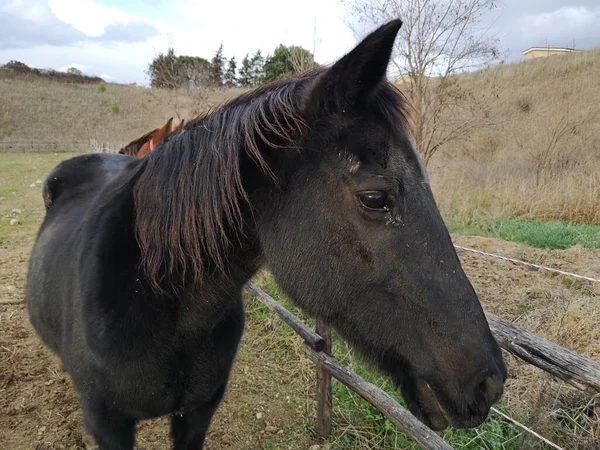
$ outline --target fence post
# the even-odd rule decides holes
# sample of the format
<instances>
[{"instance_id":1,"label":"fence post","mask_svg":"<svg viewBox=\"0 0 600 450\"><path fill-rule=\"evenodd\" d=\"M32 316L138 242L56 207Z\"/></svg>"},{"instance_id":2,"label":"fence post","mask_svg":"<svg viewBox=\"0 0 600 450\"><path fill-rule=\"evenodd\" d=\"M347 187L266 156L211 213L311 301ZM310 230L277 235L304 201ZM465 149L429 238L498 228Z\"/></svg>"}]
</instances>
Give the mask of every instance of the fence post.
<instances>
[{"instance_id":1,"label":"fence post","mask_svg":"<svg viewBox=\"0 0 600 450\"><path fill-rule=\"evenodd\" d=\"M330 435L332 428L332 400L331 375L321 365L317 364L317 389L318 393L317 414L317 421L316 428L318 435L322 438L326 438ZM317 319L316 323L315 332L322 337L325 342L325 347L322 351L330 356L331 354L331 328L320 319Z\"/></svg>"}]
</instances>

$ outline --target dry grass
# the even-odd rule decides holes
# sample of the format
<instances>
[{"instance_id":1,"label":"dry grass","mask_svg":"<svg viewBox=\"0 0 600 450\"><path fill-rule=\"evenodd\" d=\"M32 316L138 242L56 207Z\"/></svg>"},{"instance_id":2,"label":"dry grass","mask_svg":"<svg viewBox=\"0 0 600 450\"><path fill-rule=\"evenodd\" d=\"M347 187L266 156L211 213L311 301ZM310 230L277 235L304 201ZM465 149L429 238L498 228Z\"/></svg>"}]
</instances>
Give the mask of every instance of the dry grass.
<instances>
[{"instance_id":1,"label":"dry grass","mask_svg":"<svg viewBox=\"0 0 600 450\"><path fill-rule=\"evenodd\" d=\"M527 330L600 362L600 285L583 282L574 282L570 278L549 275L543 272L532 272L524 267L493 261L465 252L459 252L466 273L473 284L485 309L509 320ZM569 449L596 449L600 443L600 420L598 399L585 394L505 352L509 375L503 402L510 410L527 419L526 424L542 434ZM538 263L599 277L600 273L600 251L573 247L566 250L545 250L535 249L519 244L489 238L454 236L455 243Z\"/></svg>"},{"instance_id":2,"label":"dry grass","mask_svg":"<svg viewBox=\"0 0 600 450\"><path fill-rule=\"evenodd\" d=\"M224 91L170 91L138 87L131 85L107 84L105 92L100 92L96 85L66 84L35 78L31 79L0 79L0 144L10 141L22 141L64 144L57 146L66 150L73 149L72 143L86 142L90 139L119 146L139 136L150 129L163 125L169 117L189 119L224 101L242 93L241 88ZM118 113L113 112L114 104L118 105ZM56 147L48 144L45 149Z\"/></svg>"},{"instance_id":3,"label":"dry grass","mask_svg":"<svg viewBox=\"0 0 600 450\"><path fill-rule=\"evenodd\" d=\"M600 49L563 56L554 56L493 68L459 77L459 82L465 90L471 92L475 101L486 106L481 111L491 124L446 145L432 160L429 167L435 192L445 193L436 197L445 212L467 217L482 215L492 219L515 216L534 219L592 223L600 223L600 82Z\"/></svg>"}]
</instances>

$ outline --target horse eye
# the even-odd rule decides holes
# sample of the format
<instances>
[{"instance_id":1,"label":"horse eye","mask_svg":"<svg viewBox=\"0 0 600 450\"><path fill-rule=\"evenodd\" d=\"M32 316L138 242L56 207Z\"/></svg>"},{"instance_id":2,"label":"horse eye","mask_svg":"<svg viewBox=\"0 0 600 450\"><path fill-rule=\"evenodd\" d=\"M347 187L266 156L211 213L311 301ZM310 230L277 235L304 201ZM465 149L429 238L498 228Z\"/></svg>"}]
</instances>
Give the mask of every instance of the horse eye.
<instances>
[{"instance_id":1,"label":"horse eye","mask_svg":"<svg viewBox=\"0 0 600 450\"><path fill-rule=\"evenodd\" d=\"M378 211L383 211L387 210L386 202L387 198L387 194L383 192L377 191L372 191L358 194L361 205L367 209Z\"/></svg>"}]
</instances>

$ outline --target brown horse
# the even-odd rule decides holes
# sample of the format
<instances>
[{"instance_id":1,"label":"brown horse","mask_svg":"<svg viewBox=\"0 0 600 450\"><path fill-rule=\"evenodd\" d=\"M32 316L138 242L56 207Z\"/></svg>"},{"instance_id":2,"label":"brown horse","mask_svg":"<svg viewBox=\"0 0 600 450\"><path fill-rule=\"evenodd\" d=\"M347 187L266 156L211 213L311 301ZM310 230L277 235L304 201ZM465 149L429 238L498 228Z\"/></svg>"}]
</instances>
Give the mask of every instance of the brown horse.
<instances>
[{"instance_id":1,"label":"brown horse","mask_svg":"<svg viewBox=\"0 0 600 450\"><path fill-rule=\"evenodd\" d=\"M121 148L118 153L132 156L141 157L145 156L153 150L155 146L162 142L168 134L178 134L182 132L185 121L183 119L176 127L172 128L172 124L173 118L170 118L162 128L157 128L148 132L132 141Z\"/></svg>"}]
</instances>

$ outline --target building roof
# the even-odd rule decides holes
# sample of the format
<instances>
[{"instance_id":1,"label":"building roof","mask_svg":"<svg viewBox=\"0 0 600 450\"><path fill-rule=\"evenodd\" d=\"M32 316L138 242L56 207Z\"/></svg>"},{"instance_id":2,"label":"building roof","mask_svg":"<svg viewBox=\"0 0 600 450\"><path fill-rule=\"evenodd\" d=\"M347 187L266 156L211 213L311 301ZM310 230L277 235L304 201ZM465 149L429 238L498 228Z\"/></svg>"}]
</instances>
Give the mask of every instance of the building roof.
<instances>
[{"instance_id":1,"label":"building roof","mask_svg":"<svg viewBox=\"0 0 600 450\"><path fill-rule=\"evenodd\" d=\"M569 52L575 52L580 51L573 48L561 47L531 47L521 53L525 55L528 53L532 51L540 50L543 51L548 51Z\"/></svg>"}]
</instances>

